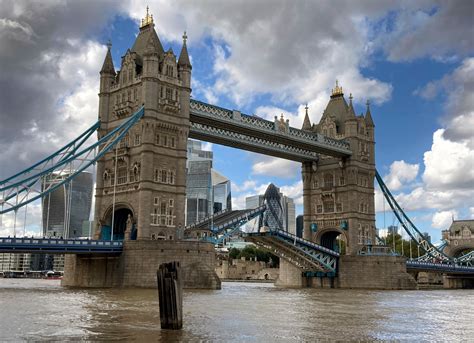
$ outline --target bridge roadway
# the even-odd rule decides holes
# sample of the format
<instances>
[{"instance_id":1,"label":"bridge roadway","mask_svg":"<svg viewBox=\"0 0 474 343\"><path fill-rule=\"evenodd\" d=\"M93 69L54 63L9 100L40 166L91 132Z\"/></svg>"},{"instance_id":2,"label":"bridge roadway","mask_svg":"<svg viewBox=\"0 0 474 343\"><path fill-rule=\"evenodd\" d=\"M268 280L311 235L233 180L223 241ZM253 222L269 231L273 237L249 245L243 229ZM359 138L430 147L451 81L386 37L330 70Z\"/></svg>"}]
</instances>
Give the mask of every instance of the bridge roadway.
<instances>
[{"instance_id":1,"label":"bridge roadway","mask_svg":"<svg viewBox=\"0 0 474 343\"><path fill-rule=\"evenodd\" d=\"M226 109L195 100L190 100L190 126L189 137L263 154L301 162L318 160L318 155L321 154L338 157L349 157L352 153L350 145L347 141L334 139L323 135L290 127L288 123L280 120L270 121L257 117Z\"/></svg>"},{"instance_id":2,"label":"bridge roadway","mask_svg":"<svg viewBox=\"0 0 474 343\"><path fill-rule=\"evenodd\" d=\"M220 233L225 230L234 228L239 227L258 216L265 210L266 206L263 205L255 209L224 211L217 213L213 216L206 217L199 221L186 227L184 232L201 231L210 231L213 233Z\"/></svg>"},{"instance_id":3,"label":"bridge roadway","mask_svg":"<svg viewBox=\"0 0 474 343\"><path fill-rule=\"evenodd\" d=\"M0 237L0 253L37 253L60 254L120 254L123 249L123 241L118 241L88 240L76 239L41 238L20 238Z\"/></svg>"}]
</instances>

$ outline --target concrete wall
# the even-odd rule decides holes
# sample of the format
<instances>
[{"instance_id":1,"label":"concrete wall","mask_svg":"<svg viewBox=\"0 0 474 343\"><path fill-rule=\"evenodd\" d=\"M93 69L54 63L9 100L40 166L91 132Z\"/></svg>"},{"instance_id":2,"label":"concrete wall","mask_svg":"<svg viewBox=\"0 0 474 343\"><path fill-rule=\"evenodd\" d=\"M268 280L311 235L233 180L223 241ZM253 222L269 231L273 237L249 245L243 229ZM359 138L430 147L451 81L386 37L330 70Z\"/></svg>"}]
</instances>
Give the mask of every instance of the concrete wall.
<instances>
[{"instance_id":1,"label":"concrete wall","mask_svg":"<svg viewBox=\"0 0 474 343\"><path fill-rule=\"evenodd\" d=\"M172 241L127 241L124 245L124 252L119 257L108 257L77 255L70 255L66 257L64 277L62 282L63 286L87 287L133 287L156 288L156 272L162 262L179 261L183 270L184 282L184 288L220 289L221 285L220 280L214 270L215 264L215 253L213 245L208 243Z\"/></svg>"}]
</instances>

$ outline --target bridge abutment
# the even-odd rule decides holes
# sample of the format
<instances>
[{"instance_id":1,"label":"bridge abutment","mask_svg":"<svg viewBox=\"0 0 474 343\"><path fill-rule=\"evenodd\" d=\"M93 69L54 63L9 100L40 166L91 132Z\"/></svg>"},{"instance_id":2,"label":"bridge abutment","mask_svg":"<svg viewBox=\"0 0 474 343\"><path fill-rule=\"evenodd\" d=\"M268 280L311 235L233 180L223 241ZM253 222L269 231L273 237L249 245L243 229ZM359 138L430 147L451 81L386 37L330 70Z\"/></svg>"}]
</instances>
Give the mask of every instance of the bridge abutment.
<instances>
[{"instance_id":1,"label":"bridge abutment","mask_svg":"<svg viewBox=\"0 0 474 343\"><path fill-rule=\"evenodd\" d=\"M413 277L406 270L405 258L396 256L357 256L345 255L340 257L337 276L335 278L314 276L316 277L304 277L301 269L282 259L280 261L280 269L279 278L274 284L279 287L300 288L306 287L319 288L341 288L364 289L417 289L417 283Z\"/></svg>"},{"instance_id":2,"label":"bridge abutment","mask_svg":"<svg viewBox=\"0 0 474 343\"><path fill-rule=\"evenodd\" d=\"M220 289L221 283L214 269L215 265L215 253L214 246L210 243L182 241L162 241L146 240L142 241L125 241L122 255L115 257L109 257L77 255L66 255L65 270L62 285L77 287L133 287L156 288L156 271L161 263L173 261L179 261L182 267L184 279L184 288Z\"/></svg>"},{"instance_id":3,"label":"bridge abutment","mask_svg":"<svg viewBox=\"0 0 474 343\"><path fill-rule=\"evenodd\" d=\"M374 289L416 289L417 285L416 280L406 271L406 258L397 256L364 256L358 255L356 256L344 255L340 257L338 275L336 284L338 288L351 288Z\"/></svg>"}]
</instances>

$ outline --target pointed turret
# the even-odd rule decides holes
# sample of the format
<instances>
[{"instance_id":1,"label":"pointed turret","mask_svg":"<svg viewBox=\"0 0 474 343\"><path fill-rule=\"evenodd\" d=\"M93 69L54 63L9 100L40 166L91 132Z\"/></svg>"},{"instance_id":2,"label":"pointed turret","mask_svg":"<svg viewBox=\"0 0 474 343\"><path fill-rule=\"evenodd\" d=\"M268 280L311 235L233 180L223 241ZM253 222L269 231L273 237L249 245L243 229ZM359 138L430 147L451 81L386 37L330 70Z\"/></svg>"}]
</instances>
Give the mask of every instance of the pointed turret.
<instances>
[{"instance_id":1,"label":"pointed turret","mask_svg":"<svg viewBox=\"0 0 474 343\"><path fill-rule=\"evenodd\" d=\"M183 35L183 45L180 54L178 62L178 66L180 66L192 68L190 61L189 56L187 49L186 39L187 40L186 30Z\"/></svg>"},{"instance_id":2,"label":"pointed turret","mask_svg":"<svg viewBox=\"0 0 474 343\"><path fill-rule=\"evenodd\" d=\"M366 104L367 106L367 108L365 118L365 122L367 126L375 127L371 114L370 109L370 103L368 99Z\"/></svg>"},{"instance_id":3,"label":"pointed turret","mask_svg":"<svg viewBox=\"0 0 474 343\"><path fill-rule=\"evenodd\" d=\"M116 74L114 66L113 61L111 54L111 47L112 45L109 41L107 45L108 49L108 50L102 67L100 71L100 74L110 74L114 75Z\"/></svg>"},{"instance_id":4,"label":"pointed turret","mask_svg":"<svg viewBox=\"0 0 474 343\"><path fill-rule=\"evenodd\" d=\"M310 121L308 113L308 106L306 103L305 110L305 116L302 128L302 130L311 130L312 127Z\"/></svg>"},{"instance_id":5,"label":"pointed turret","mask_svg":"<svg viewBox=\"0 0 474 343\"><path fill-rule=\"evenodd\" d=\"M154 28L155 24L154 25L153 15L149 14L149 10L147 6L147 12L145 18L141 20L140 31L137 37L131 50L141 56L146 52L149 53L156 53L160 55L164 53L164 50L162 45Z\"/></svg>"},{"instance_id":6,"label":"pointed turret","mask_svg":"<svg viewBox=\"0 0 474 343\"><path fill-rule=\"evenodd\" d=\"M354 120L356 116L353 106L353 101L352 103L353 98L352 93L350 93L349 100L348 114L350 115L351 119L354 118Z\"/></svg>"}]
</instances>

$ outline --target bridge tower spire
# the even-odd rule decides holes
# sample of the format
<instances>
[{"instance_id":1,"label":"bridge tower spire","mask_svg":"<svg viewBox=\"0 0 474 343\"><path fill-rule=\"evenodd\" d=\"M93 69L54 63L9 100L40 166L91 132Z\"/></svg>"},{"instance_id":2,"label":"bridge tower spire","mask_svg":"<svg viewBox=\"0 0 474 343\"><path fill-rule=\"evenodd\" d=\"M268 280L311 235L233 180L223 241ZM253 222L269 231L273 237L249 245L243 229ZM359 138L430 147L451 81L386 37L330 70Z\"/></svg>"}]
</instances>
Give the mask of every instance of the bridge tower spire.
<instances>
[{"instance_id":1,"label":"bridge tower spire","mask_svg":"<svg viewBox=\"0 0 474 343\"><path fill-rule=\"evenodd\" d=\"M352 102L352 93L349 98L349 105L345 100L341 85L337 81L327 106L319 123L313 126L315 132L334 139L344 139L349 142L353 153L349 158L342 159L320 155L319 161L311 163L303 163L304 237L332 249L338 249L335 239L339 236L346 243L346 252L350 254L357 254L365 245L374 243L375 237L374 180L375 175L374 140L374 126L369 109L366 116L356 116Z\"/></svg>"},{"instance_id":2,"label":"bridge tower spire","mask_svg":"<svg viewBox=\"0 0 474 343\"><path fill-rule=\"evenodd\" d=\"M191 74L191 67L185 41L179 63L172 50L165 51L156 32L153 16L148 8L145 17L141 22L139 32L132 47L126 51L122 58L120 71L115 72L109 48L101 73L101 88L103 79L107 96L101 94L101 104L100 113L102 120L100 135L106 134L143 106L145 115L130 130L114 150L106 154L98 161L95 216L97 238L108 239L113 231L113 239L136 240L147 240L160 239L173 240L181 238L184 227L186 184L186 147L189 128L189 113Z\"/></svg>"}]
</instances>

